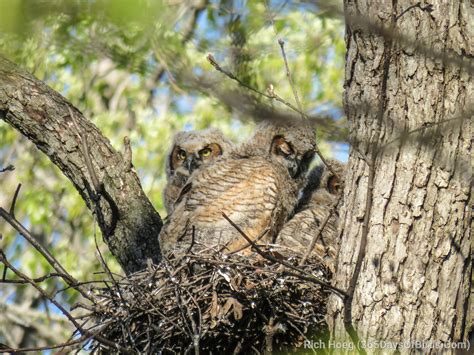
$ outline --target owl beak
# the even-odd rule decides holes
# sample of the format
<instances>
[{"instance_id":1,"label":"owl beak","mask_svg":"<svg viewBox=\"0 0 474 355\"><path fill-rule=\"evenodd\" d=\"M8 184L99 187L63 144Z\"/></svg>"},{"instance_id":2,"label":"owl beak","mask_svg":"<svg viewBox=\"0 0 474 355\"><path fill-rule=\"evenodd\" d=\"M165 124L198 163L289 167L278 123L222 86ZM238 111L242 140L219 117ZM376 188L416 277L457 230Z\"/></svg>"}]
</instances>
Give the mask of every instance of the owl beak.
<instances>
[{"instance_id":1,"label":"owl beak","mask_svg":"<svg viewBox=\"0 0 474 355\"><path fill-rule=\"evenodd\" d=\"M290 167L290 175L295 179L300 177L308 171L309 166L312 159L305 159L304 157L300 159L294 159Z\"/></svg>"},{"instance_id":2,"label":"owl beak","mask_svg":"<svg viewBox=\"0 0 474 355\"><path fill-rule=\"evenodd\" d=\"M292 178L296 178L299 173L299 165L298 161L295 160L297 159L288 159L288 167L289 173Z\"/></svg>"},{"instance_id":3,"label":"owl beak","mask_svg":"<svg viewBox=\"0 0 474 355\"><path fill-rule=\"evenodd\" d=\"M200 166L198 158L195 157L197 156L191 155L189 156L188 156L184 162L183 166L191 173L197 168Z\"/></svg>"}]
</instances>

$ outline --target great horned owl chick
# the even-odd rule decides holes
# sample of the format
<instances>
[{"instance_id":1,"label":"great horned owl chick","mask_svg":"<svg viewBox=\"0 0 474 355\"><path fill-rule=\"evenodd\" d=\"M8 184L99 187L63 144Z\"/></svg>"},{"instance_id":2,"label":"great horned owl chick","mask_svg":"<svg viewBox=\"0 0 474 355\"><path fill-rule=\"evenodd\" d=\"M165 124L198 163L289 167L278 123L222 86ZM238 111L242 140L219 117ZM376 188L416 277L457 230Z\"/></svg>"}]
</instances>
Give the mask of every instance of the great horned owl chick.
<instances>
[{"instance_id":1,"label":"great horned owl chick","mask_svg":"<svg viewBox=\"0 0 474 355\"><path fill-rule=\"evenodd\" d=\"M301 121L288 122L264 121L258 125L252 138L238 147L228 155L220 158L212 165L193 174L184 188L175 206L175 211L164 226L160 234L161 247L165 253L173 249L178 253L187 250L192 242L208 246L217 246L225 252L235 252L245 249L248 245L236 229L223 218L223 212L252 239L272 240L281 228L296 204L299 191L305 185L307 168L314 156L315 144L315 134L309 123Z\"/></svg>"},{"instance_id":2,"label":"great horned owl chick","mask_svg":"<svg viewBox=\"0 0 474 355\"><path fill-rule=\"evenodd\" d=\"M208 165L216 160L221 155L230 151L232 147L232 143L220 130L211 128L205 130L188 132L182 131L177 133L174 137L172 147L167 156L166 167L167 183L163 195L164 204L169 216L173 209L174 204L181 190L186 183L192 172L203 167Z\"/></svg>"},{"instance_id":3,"label":"great horned owl chick","mask_svg":"<svg viewBox=\"0 0 474 355\"><path fill-rule=\"evenodd\" d=\"M303 189L301 197L295 210L295 214L283 227L276 240L277 244L285 246L293 250L297 250L305 252L310 245L313 239L319 232L321 225L326 219L332 206L338 202L343 190L345 169L345 165L335 160L329 160L330 165L337 175L336 177L326 166L322 165L316 167L310 172L307 185ZM326 261L330 267L334 266L335 257L339 248L339 242L337 236L337 230L339 219L337 206L333 211L319 236L312 252Z\"/></svg>"}]
</instances>

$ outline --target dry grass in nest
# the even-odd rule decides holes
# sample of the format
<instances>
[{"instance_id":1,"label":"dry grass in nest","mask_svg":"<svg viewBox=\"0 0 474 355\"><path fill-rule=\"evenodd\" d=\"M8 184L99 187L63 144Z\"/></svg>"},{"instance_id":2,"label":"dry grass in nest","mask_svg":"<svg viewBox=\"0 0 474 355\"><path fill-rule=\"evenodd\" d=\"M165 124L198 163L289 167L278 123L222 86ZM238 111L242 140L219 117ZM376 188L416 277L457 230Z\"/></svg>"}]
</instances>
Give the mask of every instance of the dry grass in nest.
<instances>
[{"instance_id":1,"label":"dry grass in nest","mask_svg":"<svg viewBox=\"0 0 474 355\"><path fill-rule=\"evenodd\" d=\"M106 287L93 289L98 302L91 308L90 319L94 320L94 330L100 329L100 335L130 350L142 353L230 353L258 353L274 351L288 351L302 346L305 339L319 339L326 334L325 314L328 290L314 282L304 281L286 266L267 260L258 254L246 255L228 255L208 250L195 252L184 257L167 259L157 266L150 266L146 270L118 280L112 280ZM300 269L326 282L330 277L330 271L319 261L311 259ZM93 352L110 352L110 348L92 341L88 346ZM295 266L302 257L293 253L291 257L275 256Z\"/></svg>"}]
</instances>

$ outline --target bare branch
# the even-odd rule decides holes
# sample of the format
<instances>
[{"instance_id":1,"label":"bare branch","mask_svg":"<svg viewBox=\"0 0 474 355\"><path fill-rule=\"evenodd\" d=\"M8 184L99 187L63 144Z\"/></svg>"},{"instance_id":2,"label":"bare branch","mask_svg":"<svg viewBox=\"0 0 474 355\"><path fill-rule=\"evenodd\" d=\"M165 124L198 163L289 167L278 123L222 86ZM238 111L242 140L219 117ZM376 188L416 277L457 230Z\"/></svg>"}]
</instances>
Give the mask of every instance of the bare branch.
<instances>
[{"instance_id":1,"label":"bare branch","mask_svg":"<svg viewBox=\"0 0 474 355\"><path fill-rule=\"evenodd\" d=\"M40 287L30 278L15 268L7 259L3 251L0 248L0 261L4 264L15 274L20 278L27 281L33 287L46 299L59 309L60 312L83 334L92 337L101 343L114 349L121 351L121 352L132 353L132 351L123 347L116 343L104 338L97 334L91 332L86 329L82 328L80 324L76 320L61 304L52 297L44 290Z\"/></svg>"},{"instance_id":2,"label":"bare branch","mask_svg":"<svg viewBox=\"0 0 474 355\"><path fill-rule=\"evenodd\" d=\"M161 260L161 254L157 238L162 226L161 218L144 193L135 172L124 169L123 156L114 149L100 131L64 98L46 85L4 58L0 56L0 118L22 133L50 158L53 163L57 165L64 175L70 179L90 210L97 214L99 226L109 248L127 274L146 268L146 259L150 258L155 264ZM97 198L98 193L107 203Z\"/></svg>"},{"instance_id":3,"label":"bare branch","mask_svg":"<svg viewBox=\"0 0 474 355\"><path fill-rule=\"evenodd\" d=\"M4 218L7 223L8 223L34 247L48 262L59 275L63 278L66 283L81 293L82 296L88 299L90 299L86 292L82 287L78 286L78 281L74 277L69 274L49 251L41 245L27 229L18 221L14 217L1 207L0 208L0 216Z\"/></svg>"},{"instance_id":4,"label":"bare branch","mask_svg":"<svg viewBox=\"0 0 474 355\"><path fill-rule=\"evenodd\" d=\"M11 171L15 170L15 167L14 166L10 164L11 165L6 166L5 168L1 168L0 171L0 173L5 173L3 172Z\"/></svg>"},{"instance_id":5,"label":"bare branch","mask_svg":"<svg viewBox=\"0 0 474 355\"><path fill-rule=\"evenodd\" d=\"M15 191L10 208L10 215L14 218L15 218L15 214L14 214L16 202L22 185L20 184L19 183Z\"/></svg>"}]
</instances>

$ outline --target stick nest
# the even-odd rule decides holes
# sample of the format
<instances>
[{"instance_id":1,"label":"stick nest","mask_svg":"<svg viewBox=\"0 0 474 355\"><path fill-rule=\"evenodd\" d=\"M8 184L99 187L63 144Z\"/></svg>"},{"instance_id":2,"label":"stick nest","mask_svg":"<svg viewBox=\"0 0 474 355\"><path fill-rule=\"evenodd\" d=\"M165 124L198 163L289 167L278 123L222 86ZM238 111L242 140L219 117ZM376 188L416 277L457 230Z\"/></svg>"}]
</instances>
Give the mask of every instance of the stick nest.
<instances>
[{"instance_id":1,"label":"stick nest","mask_svg":"<svg viewBox=\"0 0 474 355\"><path fill-rule=\"evenodd\" d=\"M315 283L302 280L289 268L278 263L269 261L257 254L243 255L212 252L208 249L179 258L168 258L158 265L149 266L147 270L108 283L106 287L94 289L97 301L91 310L90 316L102 336L126 348L142 353L200 353L257 353L275 351L288 351L302 346L305 339L319 340L327 333L325 319L328 291ZM324 281L328 281L331 275L329 269L319 260L310 259L301 269ZM273 253L272 255L296 266L302 257L293 252L291 258ZM112 349L93 341L88 348L94 352L107 353Z\"/></svg>"}]
</instances>

